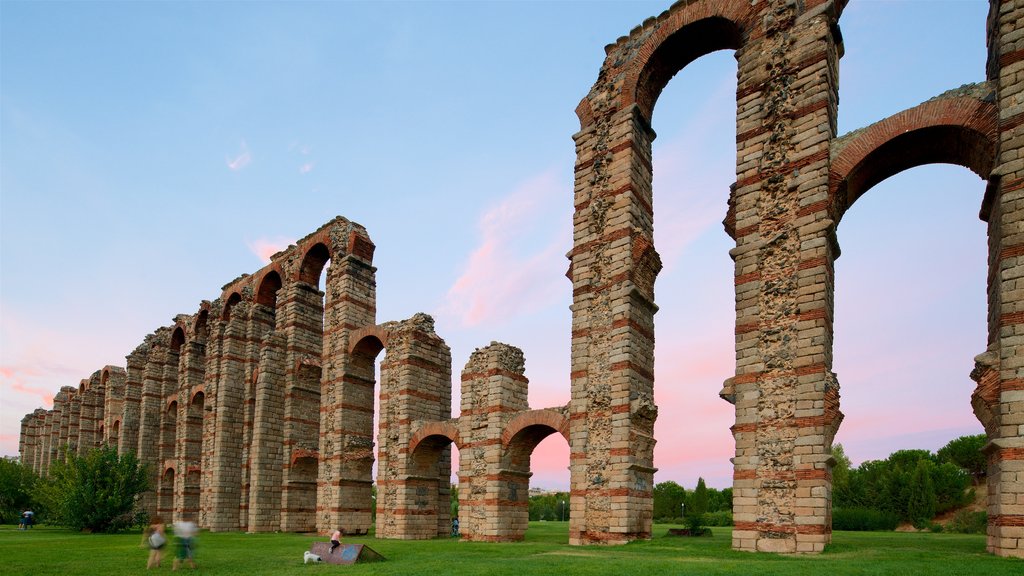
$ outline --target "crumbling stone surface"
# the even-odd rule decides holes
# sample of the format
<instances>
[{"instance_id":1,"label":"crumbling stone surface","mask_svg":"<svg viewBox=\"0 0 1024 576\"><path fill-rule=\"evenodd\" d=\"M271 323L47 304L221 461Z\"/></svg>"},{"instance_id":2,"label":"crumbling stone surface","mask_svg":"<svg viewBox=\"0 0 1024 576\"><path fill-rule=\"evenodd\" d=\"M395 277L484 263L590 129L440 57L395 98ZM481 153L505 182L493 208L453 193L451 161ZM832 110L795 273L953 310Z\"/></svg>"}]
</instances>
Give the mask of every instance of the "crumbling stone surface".
<instances>
[{"instance_id":1,"label":"crumbling stone surface","mask_svg":"<svg viewBox=\"0 0 1024 576\"><path fill-rule=\"evenodd\" d=\"M952 162L973 170L989 183L979 216L989 225L988 346L975 360L973 407L989 438L989 552L1024 557L1024 411L1024 289L1024 152L1024 50L1019 39L1024 0L991 2L986 82L955 89L837 139L839 26L845 0L682 0L610 45L594 86L577 108L573 240L568 277L572 283L571 401L564 407L530 409L523 352L497 341L473 353L462 372L461 415L451 418L451 353L426 313L398 322L377 323L374 245L363 226L339 217L272 257L270 265L225 284L217 297L154 331L126 357L126 368L107 367L57 393L52 410L36 410L21 421L21 460L43 475L64 453L106 444L135 455L152 470L154 490L140 500L146 511L173 519L194 519L210 530L368 532L372 516L372 461L379 459L376 535L389 538L429 538L448 533L450 446L459 446L461 531L467 541L521 540L526 528L530 454L543 438L558 432L570 445L571 499L570 543L618 544L651 536L655 404L653 400L655 284L662 265L653 241L651 119L657 98L675 73L700 56L719 49L734 49L738 66L736 174L724 223L734 241L736 370L719 395L735 406L734 549L790 553L819 553L831 539L831 443L842 420L838 379L832 368L836 228L849 207L875 184L904 169L929 162ZM381 351L380 419L374 447L375 364Z\"/></svg>"}]
</instances>

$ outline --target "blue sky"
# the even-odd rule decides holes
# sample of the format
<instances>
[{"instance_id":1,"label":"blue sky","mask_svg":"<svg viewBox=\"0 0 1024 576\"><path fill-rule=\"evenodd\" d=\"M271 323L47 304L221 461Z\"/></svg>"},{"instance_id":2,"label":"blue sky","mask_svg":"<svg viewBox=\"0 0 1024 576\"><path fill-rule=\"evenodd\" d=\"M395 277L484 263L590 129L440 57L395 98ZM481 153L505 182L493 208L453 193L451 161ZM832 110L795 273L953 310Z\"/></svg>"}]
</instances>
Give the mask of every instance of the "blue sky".
<instances>
[{"instance_id":1,"label":"blue sky","mask_svg":"<svg viewBox=\"0 0 1024 576\"><path fill-rule=\"evenodd\" d=\"M218 295L223 283L263 266L266 256L339 214L365 225L377 246L378 322L429 312L452 349L455 380L472 350L496 339L525 349L533 408L568 401L571 284L564 278L571 235L574 109L596 79L606 45L670 4L660 2L2 2L0 11L0 454L15 454L21 417L106 364L119 365L146 334ZM907 171L876 186L853 207L838 229L843 254L837 263L835 362L846 419L837 439L855 462L883 457L896 448L937 448L956 436L982 431L970 408L972 358L985 350L985 226L977 217L985 183L961 166L928 166ZM734 172L735 61L728 51L711 54L688 66L668 85L654 112L656 244L666 265L657 283L657 481L675 480L691 487L703 475L713 487L731 484L733 407L716 397L723 381L734 373L731 242L720 226ZM840 63L840 134L876 121L961 84L984 80L986 2L852 0L840 23L847 51ZM555 436L534 454L534 486L567 487L568 448Z\"/></svg>"}]
</instances>

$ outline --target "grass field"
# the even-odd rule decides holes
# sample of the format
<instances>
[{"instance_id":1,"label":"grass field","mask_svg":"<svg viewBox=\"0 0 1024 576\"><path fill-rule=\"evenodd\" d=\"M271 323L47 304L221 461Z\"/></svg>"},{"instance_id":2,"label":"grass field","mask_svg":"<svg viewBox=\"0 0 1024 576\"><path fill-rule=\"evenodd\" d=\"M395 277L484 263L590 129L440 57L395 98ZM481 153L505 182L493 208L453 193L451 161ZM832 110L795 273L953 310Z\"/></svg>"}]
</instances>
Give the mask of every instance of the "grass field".
<instances>
[{"instance_id":1,"label":"grass field","mask_svg":"<svg viewBox=\"0 0 1024 576\"><path fill-rule=\"evenodd\" d=\"M731 551L729 528L714 528L713 538L666 538L667 525L656 525L654 539L616 547L571 547L566 544L568 527L566 522L531 522L525 542L500 544L460 542L456 540L406 541L348 538L344 542L367 544L387 558L386 562L348 566L302 565L302 553L315 538L308 535L286 534L202 533L197 546L198 573L246 576L337 573L388 575L438 574L453 576L551 574L562 576L635 574L708 575L885 575L908 574L947 575L1024 575L1024 560L991 557L986 553L984 536L922 533L871 533L835 532L832 544L824 554L813 556L782 556ZM82 534L44 526L23 532L12 526L0 526L0 574L25 575L102 575L143 574L148 552L140 547L141 534L98 535ZM173 546L169 546L160 571L170 571Z\"/></svg>"}]
</instances>

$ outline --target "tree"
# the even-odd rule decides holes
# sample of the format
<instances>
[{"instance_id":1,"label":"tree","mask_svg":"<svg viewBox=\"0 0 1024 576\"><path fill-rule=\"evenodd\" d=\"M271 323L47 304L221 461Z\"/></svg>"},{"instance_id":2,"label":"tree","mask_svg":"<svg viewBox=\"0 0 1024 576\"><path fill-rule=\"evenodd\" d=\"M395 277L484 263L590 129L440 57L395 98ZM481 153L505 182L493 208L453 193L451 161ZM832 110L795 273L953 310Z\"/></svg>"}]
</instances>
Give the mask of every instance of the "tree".
<instances>
[{"instance_id":1,"label":"tree","mask_svg":"<svg viewBox=\"0 0 1024 576\"><path fill-rule=\"evenodd\" d=\"M690 534L696 536L702 533L701 526L703 525L704 517L708 509L708 490L702 477L700 477L696 487L690 496L688 503L684 520L690 528Z\"/></svg>"},{"instance_id":2,"label":"tree","mask_svg":"<svg viewBox=\"0 0 1024 576\"><path fill-rule=\"evenodd\" d=\"M978 435L962 436L951 441L938 451L937 457L940 462L948 462L954 464L967 471L973 477L975 484L987 475L987 456L981 451L988 441L986 434L976 434Z\"/></svg>"},{"instance_id":3,"label":"tree","mask_svg":"<svg viewBox=\"0 0 1024 576\"><path fill-rule=\"evenodd\" d=\"M653 500L653 517L661 519L664 518L677 518L682 516L682 505L685 501L686 497L686 492L684 488L674 481L667 481L656 484L654 487L652 496Z\"/></svg>"},{"instance_id":4,"label":"tree","mask_svg":"<svg viewBox=\"0 0 1024 576\"><path fill-rule=\"evenodd\" d=\"M929 461L920 460L911 475L907 490L906 518L917 528L924 528L935 515L936 507L936 499L934 486L929 467L935 467Z\"/></svg>"},{"instance_id":5,"label":"tree","mask_svg":"<svg viewBox=\"0 0 1024 576\"><path fill-rule=\"evenodd\" d=\"M832 450L832 456L835 462L832 469L832 481L833 501L838 507L840 502L846 502L852 498L850 482L851 472L851 461L845 454L845 452L841 444L834 444Z\"/></svg>"},{"instance_id":6,"label":"tree","mask_svg":"<svg viewBox=\"0 0 1024 576\"><path fill-rule=\"evenodd\" d=\"M33 506L32 495L37 476L27 467L21 464L18 460L11 458L0 458L0 523L15 523L23 511Z\"/></svg>"},{"instance_id":7,"label":"tree","mask_svg":"<svg viewBox=\"0 0 1024 576\"><path fill-rule=\"evenodd\" d=\"M64 461L58 460L51 465L49 479L40 483L36 493L47 506L55 523L75 529L97 532L111 532L125 529L140 523L141 518L136 506L138 495L149 488L147 473L133 454L118 455L114 448L95 448L83 457L69 452Z\"/></svg>"},{"instance_id":8,"label":"tree","mask_svg":"<svg viewBox=\"0 0 1024 576\"><path fill-rule=\"evenodd\" d=\"M451 484L450 493L450 514L451 518L458 518L459 510L458 485L455 484Z\"/></svg>"}]
</instances>

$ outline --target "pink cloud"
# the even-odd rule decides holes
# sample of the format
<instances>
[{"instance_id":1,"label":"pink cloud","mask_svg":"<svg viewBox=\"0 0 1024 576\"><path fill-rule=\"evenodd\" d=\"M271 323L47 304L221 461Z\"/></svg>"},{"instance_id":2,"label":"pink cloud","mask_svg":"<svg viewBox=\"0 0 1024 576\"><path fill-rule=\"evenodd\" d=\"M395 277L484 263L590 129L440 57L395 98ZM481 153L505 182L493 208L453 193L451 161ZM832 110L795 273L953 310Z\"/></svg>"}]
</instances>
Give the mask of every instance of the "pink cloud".
<instances>
[{"instance_id":1,"label":"pink cloud","mask_svg":"<svg viewBox=\"0 0 1024 576\"><path fill-rule=\"evenodd\" d=\"M313 162L306 162L299 167L299 174L307 174L313 170L315 163Z\"/></svg>"},{"instance_id":2,"label":"pink cloud","mask_svg":"<svg viewBox=\"0 0 1024 576\"><path fill-rule=\"evenodd\" d=\"M481 217L479 226L482 238L478 246L470 255L464 271L449 289L442 313L456 317L463 326L474 326L486 323L495 323L517 315L534 312L549 306L560 297L565 265L564 254L568 248L564 234L550 234L547 227L540 233L540 220L562 212L562 186L557 182L554 171L548 171L524 183ZM551 235L551 239L537 247L535 238Z\"/></svg>"},{"instance_id":3,"label":"pink cloud","mask_svg":"<svg viewBox=\"0 0 1024 576\"><path fill-rule=\"evenodd\" d=\"M242 170L251 163L252 159L247 143L243 138L239 153L233 157L226 158L226 164L229 169L236 172Z\"/></svg>"},{"instance_id":4,"label":"pink cloud","mask_svg":"<svg viewBox=\"0 0 1024 576\"><path fill-rule=\"evenodd\" d=\"M295 240L283 237L275 237L273 238L262 238L246 242L248 248L254 254L265 264L270 263L272 255L286 248L290 245L295 242Z\"/></svg>"}]
</instances>

